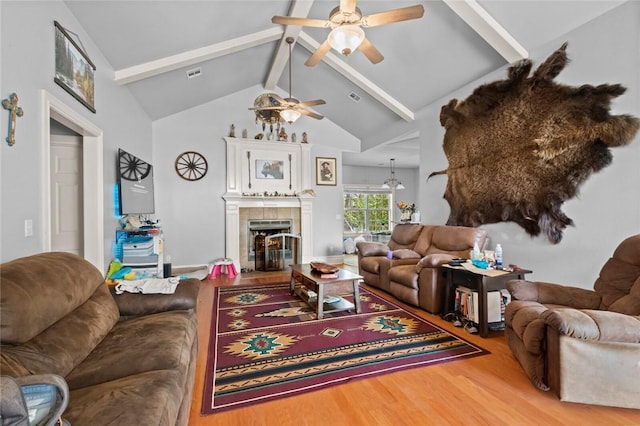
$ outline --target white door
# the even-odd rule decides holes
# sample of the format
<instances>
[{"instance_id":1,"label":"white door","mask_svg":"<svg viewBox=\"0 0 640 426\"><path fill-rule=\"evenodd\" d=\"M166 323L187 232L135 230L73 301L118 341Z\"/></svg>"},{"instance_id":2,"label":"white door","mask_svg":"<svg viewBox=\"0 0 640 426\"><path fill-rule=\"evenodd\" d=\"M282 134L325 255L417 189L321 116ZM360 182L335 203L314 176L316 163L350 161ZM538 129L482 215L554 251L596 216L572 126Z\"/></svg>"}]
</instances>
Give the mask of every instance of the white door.
<instances>
[{"instance_id":1,"label":"white door","mask_svg":"<svg viewBox=\"0 0 640 426\"><path fill-rule=\"evenodd\" d=\"M84 225L83 220L83 201L82 138L78 136L51 135L50 165L51 197L51 251L59 251L68 252L83 256Z\"/></svg>"}]
</instances>

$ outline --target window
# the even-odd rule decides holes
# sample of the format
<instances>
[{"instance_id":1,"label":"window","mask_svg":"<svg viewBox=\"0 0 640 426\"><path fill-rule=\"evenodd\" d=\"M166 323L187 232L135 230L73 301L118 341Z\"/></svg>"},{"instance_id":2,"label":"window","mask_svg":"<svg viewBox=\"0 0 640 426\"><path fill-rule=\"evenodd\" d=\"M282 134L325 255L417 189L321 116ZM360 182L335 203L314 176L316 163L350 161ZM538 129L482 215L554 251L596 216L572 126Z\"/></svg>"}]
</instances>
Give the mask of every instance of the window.
<instances>
[{"instance_id":1,"label":"window","mask_svg":"<svg viewBox=\"0 0 640 426\"><path fill-rule=\"evenodd\" d=\"M373 233L391 231L390 227L391 209L393 205L392 194L391 190L386 190L376 187L349 186L345 185L343 194L344 200L343 208L344 210L344 233L358 233L369 232Z\"/></svg>"}]
</instances>

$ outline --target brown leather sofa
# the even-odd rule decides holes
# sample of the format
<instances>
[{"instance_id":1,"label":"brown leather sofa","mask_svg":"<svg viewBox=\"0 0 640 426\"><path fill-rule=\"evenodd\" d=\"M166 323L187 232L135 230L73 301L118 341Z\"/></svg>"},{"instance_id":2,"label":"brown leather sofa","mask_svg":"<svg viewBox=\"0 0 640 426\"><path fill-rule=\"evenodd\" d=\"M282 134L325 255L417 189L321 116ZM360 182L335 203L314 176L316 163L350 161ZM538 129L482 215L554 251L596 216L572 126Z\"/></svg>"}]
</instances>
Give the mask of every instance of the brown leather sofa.
<instances>
[{"instance_id":1,"label":"brown leather sofa","mask_svg":"<svg viewBox=\"0 0 640 426\"><path fill-rule=\"evenodd\" d=\"M628 238L619 244L612 256L602 268L594 286L594 291L551 283L519 280L507 282L507 287L512 295L512 301L505 309L505 337L510 348L532 382L541 390L551 390L563 401L632 408L640 409L640 234Z\"/></svg>"},{"instance_id":2,"label":"brown leather sofa","mask_svg":"<svg viewBox=\"0 0 640 426\"><path fill-rule=\"evenodd\" d=\"M65 378L69 389L69 405L63 417L74 425L187 425L194 380L197 344L196 303L200 282L195 279L182 280L174 294L129 294L115 295L114 289L107 286L101 273L91 264L78 256L66 253L43 253L3 263L0 268L0 375L15 377L48 374L55 374Z\"/></svg>"},{"instance_id":3,"label":"brown leather sofa","mask_svg":"<svg viewBox=\"0 0 640 426\"><path fill-rule=\"evenodd\" d=\"M386 244L371 242L357 242L359 274L363 276L366 283L390 293L400 300L419 307L431 313L438 313L442 310L444 281L440 274L439 266L455 258L468 258L477 238L481 251L485 248L488 241L487 232L481 229L457 226L410 224L399 224L394 227L390 241ZM393 258L387 257L390 250Z\"/></svg>"}]
</instances>

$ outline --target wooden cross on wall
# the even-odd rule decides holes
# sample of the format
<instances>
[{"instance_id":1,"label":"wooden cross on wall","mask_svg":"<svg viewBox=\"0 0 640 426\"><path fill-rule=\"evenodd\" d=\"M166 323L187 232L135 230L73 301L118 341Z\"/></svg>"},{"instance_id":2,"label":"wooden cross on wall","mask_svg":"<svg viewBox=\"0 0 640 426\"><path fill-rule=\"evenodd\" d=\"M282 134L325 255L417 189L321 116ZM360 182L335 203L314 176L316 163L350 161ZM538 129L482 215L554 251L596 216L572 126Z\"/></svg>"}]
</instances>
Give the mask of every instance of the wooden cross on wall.
<instances>
[{"instance_id":1,"label":"wooden cross on wall","mask_svg":"<svg viewBox=\"0 0 640 426\"><path fill-rule=\"evenodd\" d=\"M6 139L7 143L12 147L15 143L15 133L16 117L22 117L24 113L22 108L17 106L19 98L16 93L12 93L8 99L2 100L2 107L10 112L9 116L8 135Z\"/></svg>"}]
</instances>

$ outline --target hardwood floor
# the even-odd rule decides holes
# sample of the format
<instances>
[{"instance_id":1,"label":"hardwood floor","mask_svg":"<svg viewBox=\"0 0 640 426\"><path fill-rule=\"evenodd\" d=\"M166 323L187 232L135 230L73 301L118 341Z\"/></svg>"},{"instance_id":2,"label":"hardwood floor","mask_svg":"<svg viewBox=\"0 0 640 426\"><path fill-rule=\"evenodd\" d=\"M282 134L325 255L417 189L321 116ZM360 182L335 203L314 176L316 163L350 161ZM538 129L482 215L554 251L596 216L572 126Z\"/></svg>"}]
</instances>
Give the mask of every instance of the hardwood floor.
<instances>
[{"instance_id":1,"label":"hardwood floor","mask_svg":"<svg viewBox=\"0 0 640 426\"><path fill-rule=\"evenodd\" d=\"M393 300L408 310L453 333L490 351L489 355L408 370L366 379L360 379L314 392L205 416L200 415L204 382L204 375L209 337L213 290L217 286L288 281L288 273L245 273L233 279L223 276L213 280L203 280L198 299L198 330L199 344L195 385L189 424L194 426L207 425L338 425L578 425L640 425L640 410L606 407L560 402L552 393L539 391L534 388L511 353L501 333L494 333L485 339L469 334L436 316ZM371 291L379 293L375 288L367 287Z\"/></svg>"}]
</instances>

